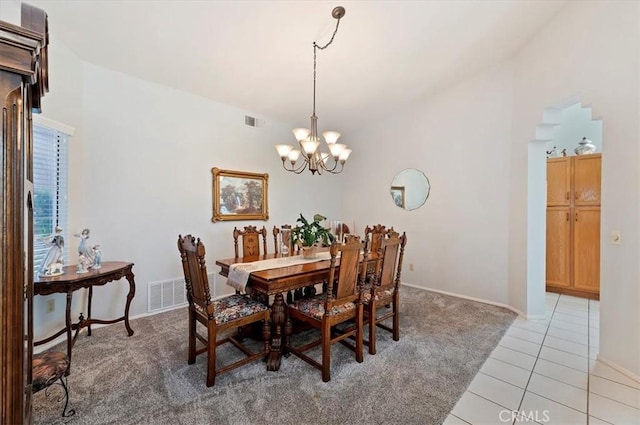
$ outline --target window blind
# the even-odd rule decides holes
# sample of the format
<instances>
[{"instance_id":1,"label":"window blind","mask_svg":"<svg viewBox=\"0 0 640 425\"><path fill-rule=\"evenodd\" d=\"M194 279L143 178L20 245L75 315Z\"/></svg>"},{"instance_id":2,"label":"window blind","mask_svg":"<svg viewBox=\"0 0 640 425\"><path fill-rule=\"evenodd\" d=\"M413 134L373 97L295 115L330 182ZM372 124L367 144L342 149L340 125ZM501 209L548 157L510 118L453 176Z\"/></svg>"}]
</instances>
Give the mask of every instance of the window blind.
<instances>
[{"instance_id":1,"label":"window blind","mask_svg":"<svg viewBox=\"0 0 640 425\"><path fill-rule=\"evenodd\" d=\"M50 247L46 242L55 232L55 226L61 227L65 243L63 251L63 264L69 264L68 253L68 232L67 225L68 205L67 201L68 183L68 135L60 131L34 121L33 131L34 209L34 270L37 274Z\"/></svg>"}]
</instances>

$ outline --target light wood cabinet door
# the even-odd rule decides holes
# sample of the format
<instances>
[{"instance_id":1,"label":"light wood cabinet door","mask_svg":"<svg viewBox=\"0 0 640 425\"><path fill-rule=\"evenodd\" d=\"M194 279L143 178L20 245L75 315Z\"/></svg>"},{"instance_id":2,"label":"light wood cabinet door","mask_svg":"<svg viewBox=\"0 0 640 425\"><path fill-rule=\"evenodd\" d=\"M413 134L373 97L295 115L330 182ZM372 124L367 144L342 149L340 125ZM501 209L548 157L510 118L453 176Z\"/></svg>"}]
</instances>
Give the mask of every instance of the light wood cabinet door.
<instances>
[{"instance_id":1,"label":"light wood cabinet door","mask_svg":"<svg viewBox=\"0 0 640 425\"><path fill-rule=\"evenodd\" d=\"M601 154L592 154L586 155L576 156L574 160L574 206L593 206L601 204Z\"/></svg>"},{"instance_id":2,"label":"light wood cabinet door","mask_svg":"<svg viewBox=\"0 0 640 425\"><path fill-rule=\"evenodd\" d=\"M566 206L570 205L571 189L571 157L565 157L561 158L555 158L547 160L547 206Z\"/></svg>"},{"instance_id":3,"label":"light wood cabinet door","mask_svg":"<svg viewBox=\"0 0 640 425\"><path fill-rule=\"evenodd\" d=\"M555 207L553 208L547 208L546 249L546 280L547 284L555 286L568 287L571 285L571 215L571 208L567 207Z\"/></svg>"},{"instance_id":4,"label":"light wood cabinet door","mask_svg":"<svg viewBox=\"0 0 640 425\"><path fill-rule=\"evenodd\" d=\"M574 251L573 272L574 278L573 282L576 289L598 292L599 288L600 266L600 207L580 207L574 209Z\"/></svg>"}]
</instances>

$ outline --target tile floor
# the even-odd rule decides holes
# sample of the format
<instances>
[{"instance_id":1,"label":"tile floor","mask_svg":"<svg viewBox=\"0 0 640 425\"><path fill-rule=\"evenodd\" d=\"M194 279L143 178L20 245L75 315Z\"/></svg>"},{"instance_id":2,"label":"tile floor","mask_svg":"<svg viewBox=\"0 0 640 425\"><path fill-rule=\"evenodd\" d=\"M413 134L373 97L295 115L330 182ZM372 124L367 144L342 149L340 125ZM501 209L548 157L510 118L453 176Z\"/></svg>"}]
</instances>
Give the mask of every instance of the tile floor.
<instances>
[{"instance_id":1,"label":"tile floor","mask_svg":"<svg viewBox=\"0 0 640 425\"><path fill-rule=\"evenodd\" d=\"M599 341L599 302L570 296L546 293L547 320L532 320L516 319L445 421L444 425L470 424L477 425L533 423L570 425L574 424L589 425L611 424L622 425L640 425L640 384L597 360Z\"/></svg>"}]
</instances>

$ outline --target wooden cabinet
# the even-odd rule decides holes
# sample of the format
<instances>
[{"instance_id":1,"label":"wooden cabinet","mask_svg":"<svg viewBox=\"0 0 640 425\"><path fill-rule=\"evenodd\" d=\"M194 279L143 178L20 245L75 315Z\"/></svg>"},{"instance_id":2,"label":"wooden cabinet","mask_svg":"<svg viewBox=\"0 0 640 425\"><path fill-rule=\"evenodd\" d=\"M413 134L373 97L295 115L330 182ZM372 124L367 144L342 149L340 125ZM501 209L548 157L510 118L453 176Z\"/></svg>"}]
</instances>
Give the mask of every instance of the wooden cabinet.
<instances>
[{"instance_id":1,"label":"wooden cabinet","mask_svg":"<svg viewBox=\"0 0 640 425\"><path fill-rule=\"evenodd\" d=\"M600 252L600 206L601 154L593 154L580 156L549 159L547 163L547 222L546 245L546 290L591 298L599 298Z\"/></svg>"},{"instance_id":2,"label":"wooden cabinet","mask_svg":"<svg viewBox=\"0 0 640 425\"><path fill-rule=\"evenodd\" d=\"M3 195L0 199L2 233L0 259L0 388L0 424L31 423L32 320L33 280L32 251L33 241L32 184L33 178L32 155L32 110L39 111L42 94L48 90L47 49L48 38L46 13L22 2L22 27L0 21L0 104L2 108L2 144L0 156L0 164L3 172L0 176L0 189Z\"/></svg>"}]
</instances>

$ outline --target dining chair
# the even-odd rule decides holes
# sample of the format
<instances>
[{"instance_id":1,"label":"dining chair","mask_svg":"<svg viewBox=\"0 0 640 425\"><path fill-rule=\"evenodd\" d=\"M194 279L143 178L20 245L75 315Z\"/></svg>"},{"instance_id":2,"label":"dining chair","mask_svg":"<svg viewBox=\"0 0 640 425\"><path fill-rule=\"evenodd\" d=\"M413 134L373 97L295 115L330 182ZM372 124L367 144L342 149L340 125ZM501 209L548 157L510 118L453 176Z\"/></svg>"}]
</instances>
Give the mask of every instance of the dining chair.
<instances>
[{"instance_id":1,"label":"dining chair","mask_svg":"<svg viewBox=\"0 0 640 425\"><path fill-rule=\"evenodd\" d=\"M243 230L240 230L234 227L233 233L235 257L240 257L239 252L239 238L242 237L242 257L255 256L259 256L267 253L267 231L264 225L261 229L257 229L256 226L245 226ZM262 236L262 254L260 247L260 236Z\"/></svg>"},{"instance_id":2,"label":"dining chair","mask_svg":"<svg viewBox=\"0 0 640 425\"><path fill-rule=\"evenodd\" d=\"M281 248L279 239L279 235L281 235L283 230L291 230L293 226L286 224L279 227L278 228L275 224L272 232L274 240L274 253L278 255L281 251ZM295 244L290 244L292 250L298 253L299 247ZM293 255L293 253L289 253L289 255Z\"/></svg>"},{"instance_id":3,"label":"dining chair","mask_svg":"<svg viewBox=\"0 0 640 425\"><path fill-rule=\"evenodd\" d=\"M396 232L392 231L387 233L380 241L375 262L375 267L372 281L363 287L364 322L368 324L369 338L367 342L370 354L376 354L377 327L391 332L394 341L399 341L399 302L400 282L404 252L407 240L405 232L401 236ZM392 326L382 323L392 318ZM385 306L387 310L377 310Z\"/></svg>"},{"instance_id":4,"label":"dining chair","mask_svg":"<svg viewBox=\"0 0 640 425\"><path fill-rule=\"evenodd\" d=\"M309 298L303 298L295 301L288 305L288 313L289 319L287 325L290 329L292 319L299 320L321 331L320 338L299 347L294 347L288 336L285 341L285 349L322 371L322 380L327 383L330 379L331 345L350 337L355 338L355 347L349 347L354 349L357 362L363 362L363 310L361 302L361 289L364 282L366 268L359 265L367 262L367 253L361 264L360 257L365 245L358 236L353 235L347 237L345 244L333 243L330 248L331 261L328 276L328 288L325 293ZM351 320L355 321L355 325L350 330L337 334L332 331L335 326ZM320 362L304 353L321 344L322 358ZM340 254L339 265L336 260Z\"/></svg>"},{"instance_id":5,"label":"dining chair","mask_svg":"<svg viewBox=\"0 0 640 425\"><path fill-rule=\"evenodd\" d=\"M201 241L190 235L183 237L178 235L178 248L180 253L184 274L189 306L188 311L188 364L195 363L197 354L207 353L207 373L206 382L207 388L214 385L216 376L256 360L264 358L269 353L270 323L270 311L267 306L244 295L236 294L212 301L205 261L205 248ZM264 346L262 350L255 352L241 342L236 336L232 335L218 339L218 335L230 330L262 321ZM228 342L244 353L245 357L219 368L216 365L216 348ZM206 336L199 333L197 329L198 322L206 328L207 332ZM205 347L196 348L196 340L200 341Z\"/></svg>"},{"instance_id":6,"label":"dining chair","mask_svg":"<svg viewBox=\"0 0 640 425\"><path fill-rule=\"evenodd\" d=\"M381 242L385 236L394 231L393 226L387 229L385 225L377 224L372 226L366 225L364 232L365 234L366 248L369 253L377 254ZM370 283L373 277L375 263L370 261L368 266L366 279L366 283Z\"/></svg>"}]
</instances>

